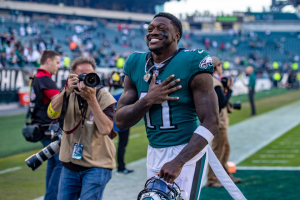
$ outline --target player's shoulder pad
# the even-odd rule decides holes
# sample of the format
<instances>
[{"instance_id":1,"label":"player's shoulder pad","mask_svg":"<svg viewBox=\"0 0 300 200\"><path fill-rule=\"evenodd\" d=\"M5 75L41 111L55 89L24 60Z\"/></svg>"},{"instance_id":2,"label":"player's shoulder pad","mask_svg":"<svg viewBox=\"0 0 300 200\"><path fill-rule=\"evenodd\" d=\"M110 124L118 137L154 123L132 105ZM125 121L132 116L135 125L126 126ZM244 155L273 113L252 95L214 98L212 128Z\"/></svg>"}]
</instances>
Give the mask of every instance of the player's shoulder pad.
<instances>
[{"instance_id":1,"label":"player's shoulder pad","mask_svg":"<svg viewBox=\"0 0 300 200\"><path fill-rule=\"evenodd\" d=\"M193 63L199 67L200 71L206 72L213 73L214 70L213 63L211 56L205 50L199 49L195 49L197 50L194 50L190 53L194 54Z\"/></svg>"}]
</instances>

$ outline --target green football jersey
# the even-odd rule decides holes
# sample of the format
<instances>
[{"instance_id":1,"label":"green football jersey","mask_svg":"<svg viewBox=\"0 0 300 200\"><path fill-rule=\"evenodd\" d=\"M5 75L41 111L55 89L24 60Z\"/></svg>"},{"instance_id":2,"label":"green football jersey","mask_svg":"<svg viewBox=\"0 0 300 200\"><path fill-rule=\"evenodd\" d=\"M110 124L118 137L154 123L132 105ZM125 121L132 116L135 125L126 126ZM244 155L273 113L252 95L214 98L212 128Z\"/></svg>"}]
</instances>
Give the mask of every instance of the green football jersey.
<instances>
[{"instance_id":1,"label":"green football jersey","mask_svg":"<svg viewBox=\"0 0 300 200\"><path fill-rule=\"evenodd\" d=\"M189 87L189 83L194 75L205 72L212 73L213 69L212 59L211 58L206 51L199 49L179 49L176 55L166 63L157 77L156 84L160 84L173 73L176 77L172 80L178 79L182 80L176 85L182 85L181 89L171 94L172 97L179 97L179 100L171 101L166 101L161 104L152 105L149 111L144 117L145 125L150 146L157 148L162 148L184 144L188 143L198 125L198 119L194 104L192 92ZM135 86L138 92L139 98L143 98L148 92L150 81L148 84L144 79L146 63L151 54L149 53L141 53L137 52L130 55L127 60L124 67L124 72Z\"/></svg>"}]
</instances>

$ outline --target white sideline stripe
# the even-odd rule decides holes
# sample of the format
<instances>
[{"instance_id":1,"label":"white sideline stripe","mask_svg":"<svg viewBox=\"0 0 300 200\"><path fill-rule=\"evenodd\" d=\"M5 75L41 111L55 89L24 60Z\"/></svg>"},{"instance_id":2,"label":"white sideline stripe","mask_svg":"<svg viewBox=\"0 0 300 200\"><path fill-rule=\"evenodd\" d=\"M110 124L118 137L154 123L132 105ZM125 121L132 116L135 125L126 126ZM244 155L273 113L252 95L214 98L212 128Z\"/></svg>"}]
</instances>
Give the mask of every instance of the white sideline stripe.
<instances>
[{"instance_id":1,"label":"white sideline stripe","mask_svg":"<svg viewBox=\"0 0 300 200\"><path fill-rule=\"evenodd\" d=\"M44 200L44 196L39 197L32 200Z\"/></svg>"},{"instance_id":2,"label":"white sideline stripe","mask_svg":"<svg viewBox=\"0 0 300 200\"><path fill-rule=\"evenodd\" d=\"M134 134L129 136L129 139L131 139L135 138L140 137L140 133L136 134ZM115 144L119 142L120 141L115 140L117 141L114 141Z\"/></svg>"},{"instance_id":3,"label":"white sideline stripe","mask_svg":"<svg viewBox=\"0 0 300 200\"><path fill-rule=\"evenodd\" d=\"M300 123L300 119L299 115L300 109L300 101L295 102L258 116L253 118L248 119L229 127L228 132L229 141L231 148L231 152L229 159L236 164L238 164L268 144L296 126Z\"/></svg>"},{"instance_id":4,"label":"white sideline stripe","mask_svg":"<svg viewBox=\"0 0 300 200\"><path fill-rule=\"evenodd\" d=\"M140 136L140 134L136 134L129 136L129 139L132 139Z\"/></svg>"},{"instance_id":5,"label":"white sideline stripe","mask_svg":"<svg viewBox=\"0 0 300 200\"><path fill-rule=\"evenodd\" d=\"M21 167L13 167L15 168L10 168L0 171L0 174L3 174L8 172L15 171L21 169Z\"/></svg>"},{"instance_id":6,"label":"white sideline stripe","mask_svg":"<svg viewBox=\"0 0 300 200\"><path fill-rule=\"evenodd\" d=\"M252 155L252 154L256 153L256 152L269 144L273 141L278 138L282 135L298 125L299 123L299 121L297 121L295 122L290 124L286 126L286 128L280 132L279 132L276 134L275 134L267 140L258 145L254 148L246 153L238 159L235 163L237 164L241 162Z\"/></svg>"},{"instance_id":7,"label":"white sideline stripe","mask_svg":"<svg viewBox=\"0 0 300 200\"><path fill-rule=\"evenodd\" d=\"M268 166L262 167L258 167L252 166L254 167L241 166L237 166L236 169L239 170L270 170L285 171L296 171L300 170L300 167L266 167Z\"/></svg>"}]
</instances>

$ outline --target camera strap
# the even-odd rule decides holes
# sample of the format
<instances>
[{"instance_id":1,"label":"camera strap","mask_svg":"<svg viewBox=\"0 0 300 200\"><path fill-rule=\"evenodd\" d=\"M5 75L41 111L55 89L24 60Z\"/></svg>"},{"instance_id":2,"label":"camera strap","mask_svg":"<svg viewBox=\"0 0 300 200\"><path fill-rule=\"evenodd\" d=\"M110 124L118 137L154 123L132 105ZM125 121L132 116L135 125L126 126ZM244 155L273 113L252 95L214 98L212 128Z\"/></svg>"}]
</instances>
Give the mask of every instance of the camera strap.
<instances>
[{"instance_id":1,"label":"camera strap","mask_svg":"<svg viewBox=\"0 0 300 200\"><path fill-rule=\"evenodd\" d=\"M82 120L82 116L81 118L77 125L72 129L67 131L66 130L62 130L68 135L74 133L78 128Z\"/></svg>"},{"instance_id":2,"label":"camera strap","mask_svg":"<svg viewBox=\"0 0 300 200\"><path fill-rule=\"evenodd\" d=\"M75 127L69 130L62 130L68 135L74 133L78 128L79 127L81 122L82 122L82 126L83 125L87 111L88 105L86 101L82 101L81 97L78 104L83 106L79 106L81 111L81 117L79 121ZM66 93L65 91L63 98L63 106L60 118L59 119L60 127L63 127L64 117L67 109L69 98L70 97L66 97ZM102 87L98 88L97 87L96 94L97 95L101 88Z\"/></svg>"}]
</instances>

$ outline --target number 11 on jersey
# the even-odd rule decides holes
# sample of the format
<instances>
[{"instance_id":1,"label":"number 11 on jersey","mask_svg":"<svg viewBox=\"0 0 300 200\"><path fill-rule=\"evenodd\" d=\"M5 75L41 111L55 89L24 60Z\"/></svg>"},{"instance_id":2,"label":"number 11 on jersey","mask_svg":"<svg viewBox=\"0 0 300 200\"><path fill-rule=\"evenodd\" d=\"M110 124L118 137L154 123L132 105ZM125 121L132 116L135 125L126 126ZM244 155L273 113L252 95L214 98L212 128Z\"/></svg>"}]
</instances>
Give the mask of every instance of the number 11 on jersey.
<instances>
[{"instance_id":1,"label":"number 11 on jersey","mask_svg":"<svg viewBox=\"0 0 300 200\"><path fill-rule=\"evenodd\" d=\"M162 109L161 111L162 125L158 127L160 128L158 129L165 130L172 129L176 129L176 125L172 125L171 120L171 112L170 108L169 103L170 102L166 101L161 104ZM155 126L151 124L151 120L149 111L148 111L145 116L146 120L147 127L150 129L155 129ZM144 97L147 93L145 92L141 92L140 99Z\"/></svg>"}]
</instances>

